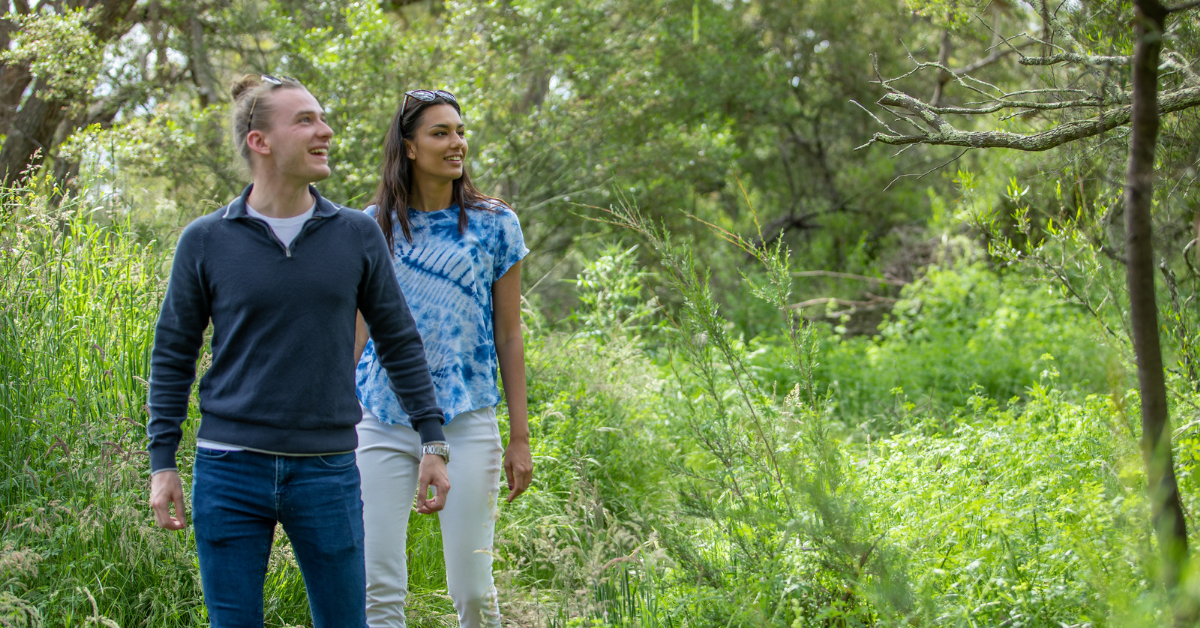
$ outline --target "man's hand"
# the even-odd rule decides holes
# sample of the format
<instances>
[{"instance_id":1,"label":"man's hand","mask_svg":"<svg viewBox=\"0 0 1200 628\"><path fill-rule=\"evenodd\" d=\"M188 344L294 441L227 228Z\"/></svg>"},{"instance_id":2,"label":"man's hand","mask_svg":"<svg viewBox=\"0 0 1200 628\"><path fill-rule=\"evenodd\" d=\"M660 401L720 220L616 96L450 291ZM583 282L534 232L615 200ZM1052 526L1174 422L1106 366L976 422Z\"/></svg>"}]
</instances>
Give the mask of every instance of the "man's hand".
<instances>
[{"instance_id":1,"label":"man's hand","mask_svg":"<svg viewBox=\"0 0 1200 628\"><path fill-rule=\"evenodd\" d=\"M177 471L162 471L152 476L150 504L154 513L157 525L168 530L181 530L187 527L187 521L182 486ZM171 516L170 507L173 503L175 510L175 517Z\"/></svg>"},{"instance_id":2,"label":"man's hand","mask_svg":"<svg viewBox=\"0 0 1200 628\"><path fill-rule=\"evenodd\" d=\"M506 501L510 503L530 486L533 475L533 468L532 459L528 437L523 438L510 436L510 441L504 455L504 467L507 480L510 491Z\"/></svg>"},{"instance_id":3,"label":"man's hand","mask_svg":"<svg viewBox=\"0 0 1200 628\"><path fill-rule=\"evenodd\" d=\"M442 456L435 454L424 454L421 460L419 468L419 481L416 505L418 514L431 514L442 510L446 503L446 498L450 488L450 484L446 467L446 463ZM427 497L430 486L434 488L434 495L431 499Z\"/></svg>"}]
</instances>

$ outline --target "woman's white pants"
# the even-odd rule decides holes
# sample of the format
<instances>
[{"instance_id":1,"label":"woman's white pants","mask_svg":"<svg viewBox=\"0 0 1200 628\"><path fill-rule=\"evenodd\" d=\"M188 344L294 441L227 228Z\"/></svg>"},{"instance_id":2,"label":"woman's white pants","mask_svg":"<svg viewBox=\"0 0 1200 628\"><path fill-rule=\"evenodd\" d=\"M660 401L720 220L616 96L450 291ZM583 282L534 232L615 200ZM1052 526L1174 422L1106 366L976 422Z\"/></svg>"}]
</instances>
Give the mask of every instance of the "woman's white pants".
<instances>
[{"instance_id":1,"label":"woman's white pants","mask_svg":"<svg viewBox=\"0 0 1200 628\"><path fill-rule=\"evenodd\" d=\"M497 596L492 575L492 547L503 452L494 408L488 407L458 415L443 429L452 454L447 469L451 486L444 508L439 514L448 587L461 627L501 626ZM409 426L383 424L368 412L358 427L359 446L356 454L361 475L365 538L367 620L370 628L402 628L406 626L404 612L407 591L406 534L418 483L420 441L418 433Z\"/></svg>"}]
</instances>

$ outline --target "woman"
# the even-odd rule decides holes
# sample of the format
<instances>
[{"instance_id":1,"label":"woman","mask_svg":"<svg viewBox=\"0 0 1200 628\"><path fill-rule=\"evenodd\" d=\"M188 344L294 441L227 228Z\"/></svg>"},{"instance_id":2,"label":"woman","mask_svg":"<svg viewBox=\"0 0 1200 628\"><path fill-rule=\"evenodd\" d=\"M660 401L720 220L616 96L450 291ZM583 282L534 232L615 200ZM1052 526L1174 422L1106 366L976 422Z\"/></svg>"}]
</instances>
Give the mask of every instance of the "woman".
<instances>
[{"instance_id":1,"label":"woman","mask_svg":"<svg viewBox=\"0 0 1200 628\"><path fill-rule=\"evenodd\" d=\"M499 609L491 571L491 554L502 460L508 482L510 502L528 487L532 477L527 416L523 346L520 328L520 260L528 253L516 215L501 201L482 195L471 183L464 166L468 149L460 106L450 92L419 90L407 92L387 134L383 174L373 206L368 209L384 233L393 252L394 269L421 334L440 403L446 416L445 444L421 444L408 424L408 416L391 391L361 319L357 333L364 350L357 367L358 394L364 410L359 429L358 463L362 474L366 544L368 624L373 628L405 626L404 607L407 594L406 531L415 492L423 496L426 487L417 485L422 453L439 453L446 457L451 488L440 517L448 587L462 626L499 626ZM502 449L494 407L501 399L495 382L498 364L510 416L509 445Z\"/></svg>"}]
</instances>

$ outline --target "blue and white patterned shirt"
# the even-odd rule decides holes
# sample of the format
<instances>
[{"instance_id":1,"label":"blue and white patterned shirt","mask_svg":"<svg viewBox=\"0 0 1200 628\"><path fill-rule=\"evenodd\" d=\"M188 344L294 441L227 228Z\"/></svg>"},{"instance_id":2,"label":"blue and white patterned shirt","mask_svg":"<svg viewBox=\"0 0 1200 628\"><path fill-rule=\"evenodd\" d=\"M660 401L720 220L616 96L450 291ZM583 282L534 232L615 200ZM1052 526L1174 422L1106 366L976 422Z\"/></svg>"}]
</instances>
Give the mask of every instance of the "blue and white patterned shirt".
<instances>
[{"instance_id":1,"label":"blue and white patterned shirt","mask_svg":"<svg viewBox=\"0 0 1200 628\"><path fill-rule=\"evenodd\" d=\"M528 253L517 216L508 208L497 205L495 211L468 209L469 224L465 233L459 233L457 204L448 208L428 213L409 208L411 244L404 236L397 222L394 229L393 265L399 284L421 335L439 403L448 422L460 414L499 403L500 397L496 382L497 358L494 339L492 285ZM364 407L383 423L409 425L409 420L389 386L387 375L377 358L373 341L368 341L356 369L357 395ZM366 212L373 215L377 207L371 205Z\"/></svg>"}]
</instances>

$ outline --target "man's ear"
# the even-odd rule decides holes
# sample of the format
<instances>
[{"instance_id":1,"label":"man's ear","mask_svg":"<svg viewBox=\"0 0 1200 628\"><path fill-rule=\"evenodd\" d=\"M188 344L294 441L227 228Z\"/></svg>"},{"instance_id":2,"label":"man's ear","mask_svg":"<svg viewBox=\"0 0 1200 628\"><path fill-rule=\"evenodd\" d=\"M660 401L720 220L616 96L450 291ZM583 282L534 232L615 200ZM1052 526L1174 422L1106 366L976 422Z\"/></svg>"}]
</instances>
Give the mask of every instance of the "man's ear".
<instances>
[{"instance_id":1,"label":"man's ear","mask_svg":"<svg viewBox=\"0 0 1200 628\"><path fill-rule=\"evenodd\" d=\"M258 129L250 131L247 135L246 140L247 145L252 152L264 155L271 155L271 148L264 133Z\"/></svg>"},{"instance_id":2,"label":"man's ear","mask_svg":"<svg viewBox=\"0 0 1200 628\"><path fill-rule=\"evenodd\" d=\"M410 140L406 139L404 141L406 154L409 160L415 160L416 156L416 151L414 143Z\"/></svg>"}]
</instances>

